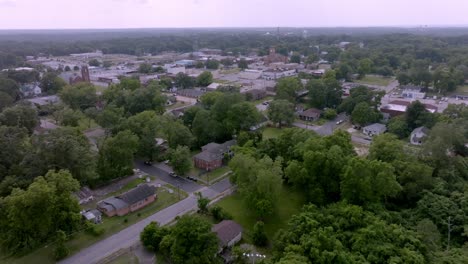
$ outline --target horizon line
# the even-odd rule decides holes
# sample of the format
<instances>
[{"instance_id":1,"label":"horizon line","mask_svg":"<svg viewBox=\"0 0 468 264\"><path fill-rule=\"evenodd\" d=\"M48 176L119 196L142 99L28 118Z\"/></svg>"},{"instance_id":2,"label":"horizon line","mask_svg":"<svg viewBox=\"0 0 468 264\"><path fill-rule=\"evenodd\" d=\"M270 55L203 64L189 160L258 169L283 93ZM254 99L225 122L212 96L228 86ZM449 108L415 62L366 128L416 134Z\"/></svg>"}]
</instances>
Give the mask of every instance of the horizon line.
<instances>
[{"instance_id":1,"label":"horizon line","mask_svg":"<svg viewBox=\"0 0 468 264\"><path fill-rule=\"evenodd\" d=\"M468 24L438 25L439 24L428 25L430 24L424 25L418 24L420 25L382 25L374 26L370 25L364 26L345 26L347 25L339 26L212 26L214 27L208 26L182 27L131 27L109 28L105 27L99 28L78 28L74 27L66 28L10 28L0 29L0 31L28 31L51 30L51 31L58 30L56 31L63 30L140 30L163 29L274 29L279 28L302 29L306 28L315 29L333 29L342 28L346 29L361 28L402 28L406 29L429 28L468 28Z\"/></svg>"}]
</instances>

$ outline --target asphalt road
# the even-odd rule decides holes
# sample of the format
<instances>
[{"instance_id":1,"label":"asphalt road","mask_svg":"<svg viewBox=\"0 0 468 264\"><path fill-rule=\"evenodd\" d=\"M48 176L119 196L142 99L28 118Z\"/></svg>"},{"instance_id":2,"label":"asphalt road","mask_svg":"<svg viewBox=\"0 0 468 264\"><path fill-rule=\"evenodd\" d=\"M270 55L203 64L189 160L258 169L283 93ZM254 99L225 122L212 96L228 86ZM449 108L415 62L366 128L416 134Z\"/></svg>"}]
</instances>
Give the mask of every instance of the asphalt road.
<instances>
[{"instance_id":1,"label":"asphalt road","mask_svg":"<svg viewBox=\"0 0 468 264\"><path fill-rule=\"evenodd\" d=\"M164 170L155 166L145 165L143 161L138 160L134 162L135 168L139 169L147 174L156 176L162 180L172 185L180 188L186 192L191 193L200 189L202 186L194 182L184 178L180 177L173 177L168 174L172 171Z\"/></svg>"},{"instance_id":2,"label":"asphalt road","mask_svg":"<svg viewBox=\"0 0 468 264\"><path fill-rule=\"evenodd\" d=\"M146 225L153 221L157 222L161 225L165 225L171 222L177 216L183 215L197 208L197 198L194 194L190 194L187 198L152 215L105 239L100 241L60 262L60 264L80 264L85 263L90 264L95 263L104 258L114 253L120 249L130 247L138 241L140 233ZM204 187L199 190L203 196L212 199L224 191L230 188L231 186L228 179L224 179L210 187Z\"/></svg>"}]
</instances>

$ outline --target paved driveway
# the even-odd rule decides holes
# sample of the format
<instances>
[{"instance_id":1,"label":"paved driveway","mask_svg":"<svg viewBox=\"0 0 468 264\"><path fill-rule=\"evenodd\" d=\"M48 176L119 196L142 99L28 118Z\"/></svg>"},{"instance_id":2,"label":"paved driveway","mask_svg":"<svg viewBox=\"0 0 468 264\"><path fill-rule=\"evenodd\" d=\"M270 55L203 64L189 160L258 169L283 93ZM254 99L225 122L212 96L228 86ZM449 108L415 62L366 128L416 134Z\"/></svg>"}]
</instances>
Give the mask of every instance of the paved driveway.
<instances>
[{"instance_id":1,"label":"paved driveway","mask_svg":"<svg viewBox=\"0 0 468 264\"><path fill-rule=\"evenodd\" d=\"M98 242L70 257L60 262L62 264L80 264L85 263L90 264L95 263L107 256L114 253L122 248L127 248L135 244L139 240L139 236L144 227L154 220L161 225L165 225L171 222L177 216L183 215L197 208L197 198L194 194L190 194L187 198L154 214L105 239ZM229 183L228 179L224 179L211 187L205 187L200 190L203 196L212 199L221 193L218 190L226 190L232 186Z\"/></svg>"},{"instance_id":2,"label":"paved driveway","mask_svg":"<svg viewBox=\"0 0 468 264\"><path fill-rule=\"evenodd\" d=\"M173 177L169 175L171 169L167 166L161 168L159 167L146 165L141 161L135 161L134 166L144 172L150 175L153 175L158 177L162 180L174 186L178 186L187 193L191 193L200 189L202 186L194 182L181 177ZM166 169L166 167L169 168L170 169Z\"/></svg>"}]
</instances>

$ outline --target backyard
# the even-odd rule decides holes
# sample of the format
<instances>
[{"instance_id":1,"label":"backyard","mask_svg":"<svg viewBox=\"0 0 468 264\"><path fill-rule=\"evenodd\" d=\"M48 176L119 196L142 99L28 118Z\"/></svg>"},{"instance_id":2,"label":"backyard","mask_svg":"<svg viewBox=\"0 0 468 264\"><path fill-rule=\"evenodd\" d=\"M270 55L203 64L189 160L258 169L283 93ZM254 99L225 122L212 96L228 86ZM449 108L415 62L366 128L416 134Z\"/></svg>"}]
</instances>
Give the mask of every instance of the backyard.
<instances>
[{"instance_id":1,"label":"backyard","mask_svg":"<svg viewBox=\"0 0 468 264\"><path fill-rule=\"evenodd\" d=\"M103 234L99 236L95 236L83 230L74 234L66 244L70 251L70 254L72 254L117 232L175 203L179 200L177 191L174 187L166 185L157 190L157 200L153 203L135 212L129 214L125 216L103 217L102 223L96 226L97 229L103 229ZM20 258L11 258L7 259L8 263L56 263L52 258L54 246L51 243L27 255ZM180 198L181 200L188 196L186 193L180 190ZM135 183L131 182L128 185Z\"/></svg>"},{"instance_id":2,"label":"backyard","mask_svg":"<svg viewBox=\"0 0 468 264\"><path fill-rule=\"evenodd\" d=\"M283 186L278 196L277 208L276 213L265 220L265 230L270 241L271 242L274 237L276 231L282 228L285 228L291 216L300 212L301 209L305 202L305 199L302 194L288 187ZM247 242L251 242L251 238L250 238L253 227L257 220L254 214L246 208L242 197L238 192L221 200L218 204L220 206L227 211L233 216L233 220L239 223L245 231L244 234L245 234L244 238Z\"/></svg>"},{"instance_id":3,"label":"backyard","mask_svg":"<svg viewBox=\"0 0 468 264\"><path fill-rule=\"evenodd\" d=\"M366 75L365 77L359 80L355 80L356 83L359 83L372 85L385 86L389 85L394 79L390 77L386 77L374 75Z\"/></svg>"},{"instance_id":4,"label":"backyard","mask_svg":"<svg viewBox=\"0 0 468 264\"><path fill-rule=\"evenodd\" d=\"M266 127L263 131L263 135L262 133L263 139L265 139L275 138L279 137L282 132L282 130L278 128Z\"/></svg>"}]
</instances>

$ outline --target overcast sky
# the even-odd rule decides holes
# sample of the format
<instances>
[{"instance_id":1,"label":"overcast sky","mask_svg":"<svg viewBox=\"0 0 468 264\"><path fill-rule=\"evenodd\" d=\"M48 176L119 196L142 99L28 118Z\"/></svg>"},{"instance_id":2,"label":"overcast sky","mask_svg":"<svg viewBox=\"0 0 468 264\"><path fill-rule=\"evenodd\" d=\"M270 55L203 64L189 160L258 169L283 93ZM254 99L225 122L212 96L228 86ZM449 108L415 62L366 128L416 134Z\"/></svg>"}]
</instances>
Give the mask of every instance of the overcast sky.
<instances>
[{"instance_id":1,"label":"overcast sky","mask_svg":"<svg viewBox=\"0 0 468 264\"><path fill-rule=\"evenodd\" d=\"M147 28L170 27L298 27L375 26L468 25L468 0L0 0L0 29L105 28Z\"/></svg>"}]
</instances>

